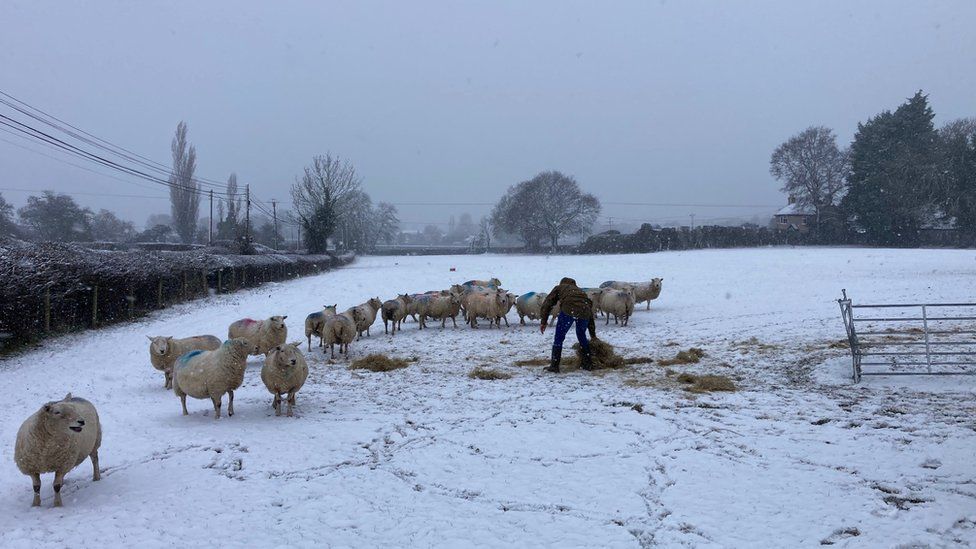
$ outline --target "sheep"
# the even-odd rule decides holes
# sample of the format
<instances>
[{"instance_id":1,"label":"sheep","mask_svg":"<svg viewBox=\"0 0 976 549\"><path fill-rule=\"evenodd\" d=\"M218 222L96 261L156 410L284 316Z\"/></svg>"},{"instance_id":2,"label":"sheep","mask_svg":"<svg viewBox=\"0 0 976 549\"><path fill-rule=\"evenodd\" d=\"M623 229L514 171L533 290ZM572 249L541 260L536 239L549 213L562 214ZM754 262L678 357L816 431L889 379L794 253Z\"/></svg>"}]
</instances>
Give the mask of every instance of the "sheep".
<instances>
[{"instance_id":1,"label":"sheep","mask_svg":"<svg viewBox=\"0 0 976 549\"><path fill-rule=\"evenodd\" d=\"M40 506L41 473L55 472L53 488L55 495L53 507L62 507L61 490L65 475L87 458L91 459L93 470L92 481L100 481L98 452L102 436L102 430L97 412L93 404L85 399L74 397L69 392L63 400L48 402L23 422L17 434L14 455L15 463L22 473L31 477L34 491L32 506Z\"/></svg>"},{"instance_id":2,"label":"sheep","mask_svg":"<svg viewBox=\"0 0 976 549\"><path fill-rule=\"evenodd\" d=\"M499 290L500 292L504 292L503 297L503 302L499 311L498 312L500 317L495 319L496 324L500 325L499 319L504 319L507 328L510 325L507 319L507 315L515 304L516 296L509 292L503 290Z\"/></svg>"},{"instance_id":3,"label":"sheep","mask_svg":"<svg viewBox=\"0 0 976 549\"><path fill-rule=\"evenodd\" d=\"M220 339L211 335L202 335L178 339L171 336L146 336L150 341L150 357L152 366L158 370L164 372L164 389L172 389L172 371L175 360L181 355L193 350L214 350L221 345Z\"/></svg>"},{"instance_id":4,"label":"sheep","mask_svg":"<svg viewBox=\"0 0 976 549\"><path fill-rule=\"evenodd\" d=\"M382 302L377 296L360 305L356 306L362 317L357 323L357 329L358 337L361 338L364 330L369 337L369 331L371 326L375 321L378 312L382 306Z\"/></svg>"},{"instance_id":5,"label":"sheep","mask_svg":"<svg viewBox=\"0 0 976 549\"><path fill-rule=\"evenodd\" d=\"M443 292L442 295L438 295L431 298L427 304L422 319L428 317L442 320L442 328L446 327L446 319L451 318L455 328L457 326L455 317L459 314L461 302L460 297L449 292Z\"/></svg>"},{"instance_id":6,"label":"sheep","mask_svg":"<svg viewBox=\"0 0 976 549\"><path fill-rule=\"evenodd\" d=\"M261 373L261 379L270 393L274 395L272 403L276 417L281 415L282 394L287 392L287 416L292 417L297 393L302 387L308 376L309 371L307 363L300 351L300 341L278 346L271 350L266 357Z\"/></svg>"},{"instance_id":7,"label":"sheep","mask_svg":"<svg viewBox=\"0 0 976 549\"><path fill-rule=\"evenodd\" d=\"M311 339L312 335L317 335L320 340L319 347L323 347L324 330L325 320L328 316L335 315L337 305L330 306L326 305L323 310L311 313L305 318L305 333L308 344L308 351L311 352Z\"/></svg>"},{"instance_id":8,"label":"sheep","mask_svg":"<svg viewBox=\"0 0 976 549\"><path fill-rule=\"evenodd\" d=\"M461 285L455 284L447 291L450 293L458 296L461 301L461 308L462 316L466 322L468 322L467 309L468 308L467 303L471 296L477 294L484 294L497 291L497 288L485 286L471 285Z\"/></svg>"},{"instance_id":9,"label":"sheep","mask_svg":"<svg viewBox=\"0 0 976 549\"><path fill-rule=\"evenodd\" d=\"M496 290L491 292L469 294L467 302L467 321L473 328L477 328L477 318L485 318L489 320L489 327L499 322L500 311L504 308L506 302L504 290Z\"/></svg>"},{"instance_id":10,"label":"sheep","mask_svg":"<svg viewBox=\"0 0 976 549\"><path fill-rule=\"evenodd\" d=\"M400 294L396 299L385 301L382 306L382 315L385 333L391 333L394 335L401 325L403 320L407 315L407 307L413 300L408 294ZM387 331L389 321L392 322L392 332Z\"/></svg>"},{"instance_id":11,"label":"sheep","mask_svg":"<svg viewBox=\"0 0 976 549\"><path fill-rule=\"evenodd\" d=\"M607 316L606 324L609 324L610 316L613 315L615 324L620 320L621 326L627 326L629 319L634 309L635 299L633 289L621 290L612 290L605 290L601 298L601 306Z\"/></svg>"},{"instance_id":12,"label":"sheep","mask_svg":"<svg viewBox=\"0 0 976 549\"><path fill-rule=\"evenodd\" d=\"M547 292L529 292L516 298L515 303L516 311L520 318L520 324L525 325L525 318L527 317L531 320L539 320L541 317L541 307L548 294ZM557 303L550 313L553 317L558 316L559 312L559 304Z\"/></svg>"},{"instance_id":13,"label":"sheep","mask_svg":"<svg viewBox=\"0 0 976 549\"><path fill-rule=\"evenodd\" d=\"M487 287L493 289L497 289L502 285L501 281L497 278L493 277L487 280L470 280L465 282L460 285L465 286L476 286Z\"/></svg>"},{"instance_id":14,"label":"sheep","mask_svg":"<svg viewBox=\"0 0 976 549\"><path fill-rule=\"evenodd\" d=\"M580 288L585 292L592 303L594 318L603 312L600 305L600 301L604 290L603 288L592 288L589 287L585 288Z\"/></svg>"},{"instance_id":15,"label":"sheep","mask_svg":"<svg viewBox=\"0 0 976 549\"><path fill-rule=\"evenodd\" d=\"M227 339L217 350L209 351L194 350L181 356L176 362L174 369L173 391L181 399L183 415L188 415L186 404L187 395L198 399L211 398L215 411L215 420L220 418L221 400L224 393L229 394L228 415L233 416L234 391L242 385L248 354L258 354L256 345L250 342L245 337Z\"/></svg>"},{"instance_id":16,"label":"sheep","mask_svg":"<svg viewBox=\"0 0 976 549\"><path fill-rule=\"evenodd\" d=\"M607 281L601 284L601 288L627 289L628 287L634 289L636 303L647 302L646 310L650 309L651 300L658 299L662 288L663 278L654 278L647 282L634 282L612 281Z\"/></svg>"},{"instance_id":17,"label":"sheep","mask_svg":"<svg viewBox=\"0 0 976 549\"><path fill-rule=\"evenodd\" d=\"M362 314L359 309L354 307L340 314L334 314L326 318L324 330L325 338L325 344L330 345L331 358L335 359L335 345L338 344L340 353L348 356L348 345L356 338L357 332L357 326L363 321Z\"/></svg>"},{"instance_id":18,"label":"sheep","mask_svg":"<svg viewBox=\"0 0 976 549\"><path fill-rule=\"evenodd\" d=\"M257 348L250 354L265 354L271 349L279 345L284 344L287 338L287 327L284 321L288 316L273 316L267 319L258 321L250 318L246 318L236 321L229 326L228 333L228 339L243 337Z\"/></svg>"}]
</instances>

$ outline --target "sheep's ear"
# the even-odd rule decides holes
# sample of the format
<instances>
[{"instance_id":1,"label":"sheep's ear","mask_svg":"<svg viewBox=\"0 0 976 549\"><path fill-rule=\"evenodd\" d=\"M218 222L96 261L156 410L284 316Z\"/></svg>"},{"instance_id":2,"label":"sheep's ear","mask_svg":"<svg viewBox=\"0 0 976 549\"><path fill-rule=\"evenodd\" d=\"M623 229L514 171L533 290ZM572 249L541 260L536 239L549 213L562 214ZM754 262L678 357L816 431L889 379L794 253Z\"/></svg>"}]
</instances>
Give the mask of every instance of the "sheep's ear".
<instances>
[{"instance_id":1,"label":"sheep's ear","mask_svg":"<svg viewBox=\"0 0 976 549\"><path fill-rule=\"evenodd\" d=\"M146 335L146 338L151 341L153 341L153 337L151 336Z\"/></svg>"},{"instance_id":2,"label":"sheep's ear","mask_svg":"<svg viewBox=\"0 0 976 549\"><path fill-rule=\"evenodd\" d=\"M285 316L282 316L282 320L287 319L287 315L283 315Z\"/></svg>"},{"instance_id":3,"label":"sheep's ear","mask_svg":"<svg viewBox=\"0 0 976 549\"><path fill-rule=\"evenodd\" d=\"M71 400L72 396L72 393L68 392L64 398L64 400Z\"/></svg>"},{"instance_id":4,"label":"sheep's ear","mask_svg":"<svg viewBox=\"0 0 976 549\"><path fill-rule=\"evenodd\" d=\"M50 404L45 404L43 408L44 411L48 413L51 412L51 408Z\"/></svg>"},{"instance_id":5,"label":"sheep's ear","mask_svg":"<svg viewBox=\"0 0 976 549\"><path fill-rule=\"evenodd\" d=\"M274 348L274 351L281 351L281 346L279 345Z\"/></svg>"}]
</instances>

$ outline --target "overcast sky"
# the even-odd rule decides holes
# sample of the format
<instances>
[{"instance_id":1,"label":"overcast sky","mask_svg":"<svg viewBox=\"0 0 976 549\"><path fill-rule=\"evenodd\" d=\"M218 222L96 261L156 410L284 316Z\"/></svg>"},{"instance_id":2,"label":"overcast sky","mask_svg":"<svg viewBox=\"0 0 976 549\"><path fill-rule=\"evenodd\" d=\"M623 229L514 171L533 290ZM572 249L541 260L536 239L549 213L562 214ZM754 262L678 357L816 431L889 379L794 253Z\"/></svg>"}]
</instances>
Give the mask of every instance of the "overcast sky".
<instances>
[{"instance_id":1,"label":"overcast sky","mask_svg":"<svg viewBox=\"0 0 976 549\"><path fill-rule=\"evenodd\" d=\"M395 202L494 202L508 186L548 169L562 170L604 201L747 205L752 208L664 207L605 205L603 215L625 220L668 222L738 215L769 214L785 201L768 172L768 156L780 142L811 124L832 126L846 145L860 121L899 104L920 88L928 93L939 123L976 112L976 1L782 2L580 2L53 2L4 0L0 7L0 89L98 136L167 164L175 124L185 119L198 152L198 175L224 181L233 170L258 198L288 200L288 187L313 155L330 151L353 162L373 199ZM71 192L165 196L165 189L146 182L126 183L77 169L10 144L24 141L0 131L0 189L49 189ZM112 208L141 227L149 213L169 211L167 200L78 195L82 205ZM467 210L477 217L488 207L400 207L405 229L417 222L446 222L449 215ZM28 193L0 190L19 207ZM26 146L59 157L38 144Z\"/></svg>"}]
</instances>

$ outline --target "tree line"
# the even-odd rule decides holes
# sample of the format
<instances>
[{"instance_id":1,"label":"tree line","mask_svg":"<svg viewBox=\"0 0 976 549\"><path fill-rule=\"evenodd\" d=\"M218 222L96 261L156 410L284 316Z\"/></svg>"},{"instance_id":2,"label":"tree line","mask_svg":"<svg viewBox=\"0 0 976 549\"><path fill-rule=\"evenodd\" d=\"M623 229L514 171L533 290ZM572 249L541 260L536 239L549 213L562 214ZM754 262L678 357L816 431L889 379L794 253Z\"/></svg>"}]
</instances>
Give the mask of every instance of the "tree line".
<instances>
[{"instance_id":1,"label":"tree line","mask_svg":"<svg viewBox=\"0 0 976 549\"><path fill-rule=\"evenodd\" d=\"M847 243L856 235L859 240L881 245L916 245L919 240L919 231L928 228L950 228L976 236L976 118L957 119L936 129L932 109L925 94L921 90L893 111L885 110L860 124L849 147L840 147L832 130L822 126L810 127L793 136L775 149L770 158L770 174L783 183L782 190L795 198L798 206L812 212L814 239L824 243Z\"/></svg>"}]
</instances>

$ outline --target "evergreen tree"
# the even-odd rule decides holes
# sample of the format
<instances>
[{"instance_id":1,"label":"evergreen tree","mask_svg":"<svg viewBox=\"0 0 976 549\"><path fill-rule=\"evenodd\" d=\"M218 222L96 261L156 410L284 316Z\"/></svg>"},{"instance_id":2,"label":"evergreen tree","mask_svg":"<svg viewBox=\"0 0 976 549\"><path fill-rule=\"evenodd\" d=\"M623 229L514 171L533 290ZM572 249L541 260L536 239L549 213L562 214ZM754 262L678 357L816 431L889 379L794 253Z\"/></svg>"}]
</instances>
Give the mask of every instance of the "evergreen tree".
<instances>
[{"instance_id":1,"label":"evergreen tree","mask_svg":"<svg viewBox=\"0 0 976 549\"><path fill-rule=\"evenodd\" d=\"M842 202L843 207L874 242L885 244L913 244L917 239L917 231L939 204L938 173L939 163L938 136L933 124L934 115L926 96L920 91L893 112L885 111L858 126L850 152L850 172L848 176L848 191Z\"/></svg>"},{"instance_id":2,"label":"evergreen tree","mask_svg":"<svg viewBox=\"0 0 976 549\"><path fill-rule=\"evenodd\" d=\"M26 205L18 211L21 220L30 231L35 239L42 241L92 241L91 226L92 213L89 209L80 207L68 194L57 194L51 191L44 191L41 197L33 196L29 197Z\"/></svg>"},{"instance_id":3,"label":"evergreen tree","mask_svg":"<svg viewBox=\"0 0 976 549\"><path fill-rule=\"evenodd\" d=\"M949 123L939 130L942 167L944 202L943 207L947 214L955 218L957 228L970 233L976 233L976 119L960 119Z\"/></svg>"},{"instance_id":4,"label":"evergreen tree","mask_svg":"<svg viewBox=\"0 0 976 549\"><path fill-rule=\"evenodd\" d=\"M17 228L13 218L14 209L12 205L7 202L1 194L0 197L0 237L9 236L14 236L18 234Z\"/></svg>"}]
</instances>

